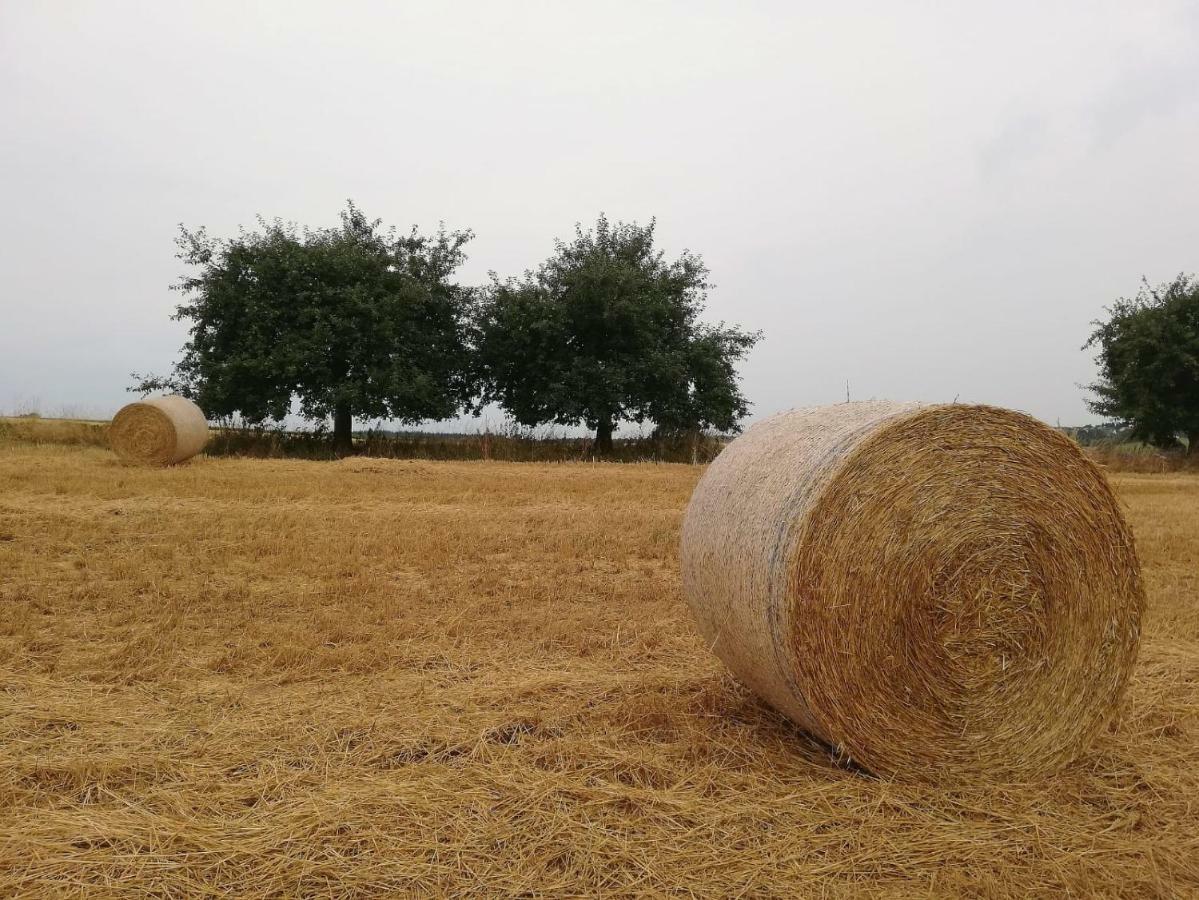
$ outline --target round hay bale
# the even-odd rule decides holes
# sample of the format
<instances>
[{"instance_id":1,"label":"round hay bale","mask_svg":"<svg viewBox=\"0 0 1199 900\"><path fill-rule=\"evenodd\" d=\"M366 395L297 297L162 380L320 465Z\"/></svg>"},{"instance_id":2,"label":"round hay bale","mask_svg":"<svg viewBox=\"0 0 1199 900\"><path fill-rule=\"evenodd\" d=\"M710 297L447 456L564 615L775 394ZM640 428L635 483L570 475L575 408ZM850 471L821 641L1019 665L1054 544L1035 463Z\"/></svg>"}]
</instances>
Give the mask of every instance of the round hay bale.
<instances>
[{"instance_id":1,"label":"round hay bale","mask_svg":"<svg viewBox=\"0 0 1199 900\"><path fill-rule=\"evenodd\" d=\"M171 465L192 457L203 449L209 437L208 424L201 409L189 399L175 395L148 398L125 406L114 417L108 430L111 447L124 462L154 465Z\"/></svg>"},{"instance_id":2,"label":"round hay bale","mask_svg":"<svg viewBox=\"0 0 1199 900\"><path fill-rule=\"evenodd\" d=\"M845 759L879 775L930 778L949 773L1021 778L1047 773L1076 758L1115 713L1136 658L1144 597L1133 539L1105 477L1069 438L1028 416L994 407L869 402L796 410L763 421L732 442L711 465L694 491L683 523L681 553L684 591L705 641L742 683Z\"/></svg>"}]
</instances>

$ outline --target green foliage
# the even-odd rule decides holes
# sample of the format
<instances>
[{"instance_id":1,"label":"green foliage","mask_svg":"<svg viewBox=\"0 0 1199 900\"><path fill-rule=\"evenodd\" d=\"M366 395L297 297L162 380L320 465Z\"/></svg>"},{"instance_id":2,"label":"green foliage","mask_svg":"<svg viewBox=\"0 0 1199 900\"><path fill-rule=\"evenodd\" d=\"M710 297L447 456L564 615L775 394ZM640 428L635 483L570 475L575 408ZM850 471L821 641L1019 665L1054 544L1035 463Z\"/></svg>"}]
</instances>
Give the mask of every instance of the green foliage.
<instances>
[{"instance_id":1,"label":"green foliage","mask_svg":"<svg viewBox=\"0 0 1199 900\"><path fill-rule=\"evenodd\" d=\"M1108 311L1111 317L1105 322L1099 322L1084 348L1097 347L1101 379L1090 387L1097 397L1087 404L1093 411L1127 424L1133 437L1161 448L1175 448L1186 438L1188 455L1199 454L1199 280L1181 274L1172 282L1153 289L1145 282L1135 299L1119 299Z\"/></svg>"},{"instance_id":2,"label":"green foliage","mask_svg":"<svg viewBox=\"0 0 1199 900\"><path fill-rule=\"evenodd\" d=\"M135 391L174 390L195 398L212 419L239 415L250 423L283 419L297 399L301 415L315 421L333 415L339 446L349 449L351 415L411 422L452 417L471 397L465 346L470 295L449 280L463 259L470 232L396 235L349 203L339 228L303 231L277 220L228 240L212 240L204 230L181 230L179 259L198 270L175 286L185 295L174 318L191 321L190 337L172 376L141 378Z\"/></svg>"},{"instance_id":3,"label":"green foliage","mask_svg":"<svg viewBox=\"0 0 1199 900\"><path fill-rule=\"evenodd\" d=\"M601 215L593 232L578 227L572 243L557 241L555 254L538 268L519 279L501 280L494 276L480 306L477 359L484 400L498 402L523 426L583 423L597 432L596 450L611 454L613 428L618 421L653 421L666 432L734 429L749 407L738 388L735 365L758 340L759 334L698 322L708 288L708 272L699 256L686 252L670 263L654 247L654 222L646 226L610 222Z\"/></svg>"}]
</instances>

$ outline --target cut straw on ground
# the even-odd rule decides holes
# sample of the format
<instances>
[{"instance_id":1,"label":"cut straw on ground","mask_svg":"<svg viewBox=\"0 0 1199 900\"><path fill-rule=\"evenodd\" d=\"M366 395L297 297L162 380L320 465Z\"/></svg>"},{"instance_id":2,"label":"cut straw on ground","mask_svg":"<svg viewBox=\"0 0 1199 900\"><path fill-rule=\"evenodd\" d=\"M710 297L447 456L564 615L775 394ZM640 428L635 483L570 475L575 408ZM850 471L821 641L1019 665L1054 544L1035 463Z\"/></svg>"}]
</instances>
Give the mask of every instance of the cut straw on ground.
<instances>
[{"instance_id":1,"label":"cut straw on ground","mask_svg":"<svg viewBox=\"0 0 1199 900\"><path fill-rule=\"evenodd\" d=\"M1181 897L1199 891L1199 549L1199 478L1118 475L1114 486L1139 543L1148 603L1125 716L1074 763L1047 780L953 787L880 780L836 766L824 749L734 681L695 633L679 582L677 550L682 512L702 469L689 466L200 459L164 470L122 466L107 449L0 444L0 896L536 896L1017 897L1040 896Z\"/></svg>"}]
</instances>

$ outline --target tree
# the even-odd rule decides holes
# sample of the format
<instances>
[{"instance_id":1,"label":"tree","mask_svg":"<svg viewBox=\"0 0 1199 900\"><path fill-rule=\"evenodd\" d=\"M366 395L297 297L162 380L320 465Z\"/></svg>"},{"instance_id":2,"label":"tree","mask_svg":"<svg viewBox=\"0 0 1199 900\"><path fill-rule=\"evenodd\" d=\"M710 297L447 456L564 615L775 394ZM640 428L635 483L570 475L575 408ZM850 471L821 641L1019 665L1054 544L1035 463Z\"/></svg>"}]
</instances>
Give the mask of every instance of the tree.
<instances>
[{"instance_id":1,"label":"tree","mask_svg":"<svg viewBox=\"0 0 1199 900\"><path fill-rule=\"evenodd\" d=\"M738 388L735 367L761 335L698 321L709 287L708 272L700 256L687 252L671 263L654 246L655 225L611 224L602 214L592 232L577 226L573 242L556 241L556 253L533 272L503 282L495 276L480 305L478 324L478 360L484 400L498 402L522 425L582 423L595 431L594 453L610 455L614 429L620 421L651 421L669 429L734 429L749 407Z\"/></svg>"},{"instance_id":2,"label":"tree","mask_svg":"<svg viewBox=\"0 0 1199 900\"><path fill-rule=\"evenodd\" d=\"M1188 456L1199 456L1199 282L1193 276L1179 275L1174 281L1153 289L1146 281L1134 299L1122 298L1107 310L1111 317L1105 322L1095 321L1096 328L1083 348L1098 347L1099 381L1089 386L1098 398L1087 403L1091 410L1127 424L1133 437L1162 448L1177 448L1185 436Z\"/></svg>"},{"instance_id":3,"label":"tree","mask_svg":"<svg viewBox=\"0 0 1199 900\"><path fill-rule=\"evenodd\" d=\"M295 225L259 220L260 230L222 241L181 227L179 259L199 270L173 286L186 296L173 318L191 321L190 335L172 377L142 377L135 391L175 390L192 397L214 418L239 414L249 422L283 419L298 399L301 416L313 420L333 419L334 444L339 453L350 453L353 416L388 418L410 423L453 416L471 396L466 342L470 294L449 280L462 261L470 232L439 232L433 237L420 236L415 229L403 237L369 219L350 202L341 215L341 227L298 231Z\"/></svg>"}]
</instances>

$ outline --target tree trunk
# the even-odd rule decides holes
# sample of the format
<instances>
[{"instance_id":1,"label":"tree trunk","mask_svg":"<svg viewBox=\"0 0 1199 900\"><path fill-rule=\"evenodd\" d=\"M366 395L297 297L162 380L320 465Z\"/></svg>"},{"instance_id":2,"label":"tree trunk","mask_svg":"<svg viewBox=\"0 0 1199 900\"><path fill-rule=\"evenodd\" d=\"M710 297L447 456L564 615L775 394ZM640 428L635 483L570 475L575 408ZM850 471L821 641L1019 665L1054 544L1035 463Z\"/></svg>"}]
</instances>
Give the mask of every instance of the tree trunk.
<instances>
[{"instance_id":1,"label":"tree trunk","mask_svg":"<svg viewBox=\"0 0 1199 900\"><path fill-rule=\"evenodd\" d=\"M346 403L339 403L335 406L334 415L334 450L337 456L347 456L353 454L352 433L352 416L350 406Z\"/></svg>"},{"instance_id":2,"label":"tree trunk","mask_svg":"<svg viewBox=\"0 0 1199 900\"><path fill-rule=\"evenodd\" d=\"M1188 442L1187 453L1187 457L1199 458L1199 429L1188 433L1187 438Z\"/></svg>"},{"instance_id":3,"label":"tree trunk","mask_svg":"<svg viewBox=\"0 0 1199 900\"><path fill-rule=\"evenodd\" d=\"M614 425L611 417L605 417L598 422L596 434L591 454L596 457L610 457L613 452L613 437Z\"/></svg>"}]
</instances>

